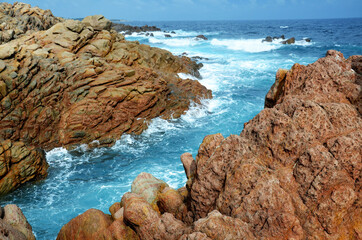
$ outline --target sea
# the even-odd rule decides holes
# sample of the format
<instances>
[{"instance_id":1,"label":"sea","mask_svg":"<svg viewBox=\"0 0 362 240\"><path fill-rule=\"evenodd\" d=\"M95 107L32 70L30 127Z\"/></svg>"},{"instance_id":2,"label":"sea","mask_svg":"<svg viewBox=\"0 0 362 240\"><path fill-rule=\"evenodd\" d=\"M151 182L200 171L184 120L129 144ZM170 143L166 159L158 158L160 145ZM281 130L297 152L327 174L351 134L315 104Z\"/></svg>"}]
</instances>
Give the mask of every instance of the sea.
<instances>
[{"instance_id":1,"label":"sea","mask_svg":"<svg viewBox=\"0 0 362 240\"><path fill-rule=\"evenodd\" d=\"M55 239L61 227L73 218L91 208L97 208L109 214L108 209L112 204L121 200L123 194L130 190L133 179L142 172L147 172L164 181L174 188L185 186L186 178L180 159L181 153L190 152L195 158L199 146L206 135L220 133L226 137L232 134L240 134L244 123L250 120L263 109L265 96L274 82L276 73L279 68L289 69L296 63L307 65L324 56L329 49L334 49L342 52L346 58L352 55L362 55L362 18L349 19L249 21L191 21L157 22L125 22L134 26L155 25L164 31L153 32L153 37L134 33L125 39L168 50L176 55L185 55L195 58L204 65L200 71L202 78L199 82L213 91L213 99L202 100L202 104L193 104L181 118L168 120L157 118L149 122L148 129L140 135L123 135L113 147L89 150L85 145L70 152L63 148L57 148L47 152L46 156L50 166L47 180L27 184L9 195L0 198L0 205L17 204L23 211L32 227L37 239ZM295 44L288 45L282 44L280 38L272 42L261 42L266 36L279 37L296 38ZM195 37L203 34L209 40L200 40ZM185 74L178 74L182 78L195 78Z\"/></svg>"}]
</instances>

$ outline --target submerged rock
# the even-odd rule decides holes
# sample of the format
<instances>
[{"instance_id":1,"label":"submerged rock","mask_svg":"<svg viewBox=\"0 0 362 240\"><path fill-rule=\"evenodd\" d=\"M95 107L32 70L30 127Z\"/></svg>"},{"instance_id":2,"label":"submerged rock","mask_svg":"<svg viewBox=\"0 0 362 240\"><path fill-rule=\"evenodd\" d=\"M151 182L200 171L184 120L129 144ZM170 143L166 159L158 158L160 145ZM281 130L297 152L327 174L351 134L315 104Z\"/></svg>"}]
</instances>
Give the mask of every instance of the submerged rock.
<instances>
[{"instance_id":1,"label":"submerged rock","mask_svg":"<svg viewBox=\"0 0 362 240\"><path fill-rule=\"evenodd\" d=\"M168 187L160 188L160 183L166 184L148 175L147 179L154 179L155 184L147 183L135 193L128 193L123 196L120 206L124 209L123 224L131 228L142 239L314 239L361 239L362 210L360 201L361 189L359 181L362 171L361 158L362 133L361 104L361 72L362 56L354 56L346 60L340 52L328 51L326 56L307 66L296 64L289 70L278 70L276 81L266 97L266 108L246 124L240 135L232 135L226 138L219 134L206 136L201 145L193 168L193 157L189 154L182 155L182 159L188 179L187 188L182 188L177 191ZM150 203L156 203L158 208L153 207ZM143 178L137 177L136 182ZM147 200L151 195L152 201Z\"/></svg>"}]
</instances>

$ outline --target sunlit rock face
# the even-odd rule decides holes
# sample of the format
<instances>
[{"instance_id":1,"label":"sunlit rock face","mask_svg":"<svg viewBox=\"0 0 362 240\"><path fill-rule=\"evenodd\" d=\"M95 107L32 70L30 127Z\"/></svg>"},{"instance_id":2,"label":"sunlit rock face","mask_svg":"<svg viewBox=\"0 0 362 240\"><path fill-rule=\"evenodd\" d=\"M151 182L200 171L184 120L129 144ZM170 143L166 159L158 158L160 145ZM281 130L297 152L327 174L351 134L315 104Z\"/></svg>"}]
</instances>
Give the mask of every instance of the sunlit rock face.
<instances>
[{"instance_id":1,"label":"sunlit rock face","mask_svg":"<svg viewBox=\"0 0 362 240\"><path fill-rule=\"evenodd\" d=\"M219 134L206 136L200 147L195 161L190 154L183 154L181 158L188 178L186 186L174 191L165 183L145 173L140 174L134 181L131 193L126 193L120 203L115 203L111 208L113 222L120 220L142 239L314 239L361 239L362 218L360 177L362 168L361 157L362 134L361 107L361 56L355 56L345 59L342 54L336 51L328 51L325 57L307 66L296 64L289 70L279 70L274 84L266 98L266 108L246 124L240 135L232 135L226 138ZM60 233L64 232L69 226L65 225Z\"/></svg>"}]
</instances>

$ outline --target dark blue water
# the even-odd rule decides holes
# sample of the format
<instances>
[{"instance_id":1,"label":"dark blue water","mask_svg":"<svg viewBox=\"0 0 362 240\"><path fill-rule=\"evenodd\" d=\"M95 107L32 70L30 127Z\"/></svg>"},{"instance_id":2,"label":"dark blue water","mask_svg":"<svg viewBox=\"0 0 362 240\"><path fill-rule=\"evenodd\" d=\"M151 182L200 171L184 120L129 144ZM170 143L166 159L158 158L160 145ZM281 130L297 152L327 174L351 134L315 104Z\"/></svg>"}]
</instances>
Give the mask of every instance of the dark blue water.
<instances>
[{"instance_id":1,"label":"dark blue water","mask_svg":"<svg viewBox=\"0 0 362 240\"><path fill-rule=\"evenodd\" d=\"M152 38L136 35L128 36L128 40L135 40L171 51L175 54L187 53L189 57L196 56L207 58L200 61L205 65L201 71L203 78L200 82L212 90L215 97L211 100L205 100L202 105L194 105L182 118L168 121L156 119L150 123L149 129L140 136L123 136L113 148L89 150L83 147L71 152L61 149L54 149L46 154L50 165L48 179L34 184L29 184L11 194L0 199L0 205L12 203L18 204L22 208L38 239L54 239L62 226L74 217L90 208L96 208L108 213L108 207L116 201L120 201L123 194L128 191L134 178L141 172L146 171L167 182L174 188L183 186L186 180L179 156L185 152L191 152L195 157L198 147L207 134L221 133L225 136L241 133L244 123L254 117L263 108L265 95L273 83L278 68L290 68L294 63L309 64L324 56L328 49L340 50L346 57L358 54L362 55L362 19L349 19L335 20L328 20L239 21L163 22L132 22L133 25L155 25L166 31L176 31L172 38L165 38L164 33L158 32ZM260 41L267 36L279 36L283 34L287 37L295 37L297 41L295 45L284 45L279 42L264 43ZM210 40L197 42L194 37L200 34L204 35ZM307 43L303 38L310 38L313 42ZM181 73L180 77L187 77Z\"/></svg>"}]
</instances>

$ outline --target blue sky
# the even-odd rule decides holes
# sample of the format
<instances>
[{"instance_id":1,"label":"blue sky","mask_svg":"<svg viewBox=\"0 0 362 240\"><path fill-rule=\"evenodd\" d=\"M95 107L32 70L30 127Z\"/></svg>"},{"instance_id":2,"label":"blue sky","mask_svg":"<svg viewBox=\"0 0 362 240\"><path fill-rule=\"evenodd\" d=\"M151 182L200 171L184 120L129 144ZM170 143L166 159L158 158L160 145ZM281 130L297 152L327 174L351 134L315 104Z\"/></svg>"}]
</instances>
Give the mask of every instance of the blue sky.
<instances>
[{"instance_id":1,"label":"blue sky","mask_svg":"<svg viewBox=\"0 0 362 240\"><path fill-rule=\"evenodd\" d=\"M298 19L337 18L362 17L362 0L24 0L22 1L44 9L51 9L54 15L68 18L83 17L96 14L102 14L111 19L140 20L235 20ZM6 1L12 3L16 1Z\"/></svg>"}]
</instances>

